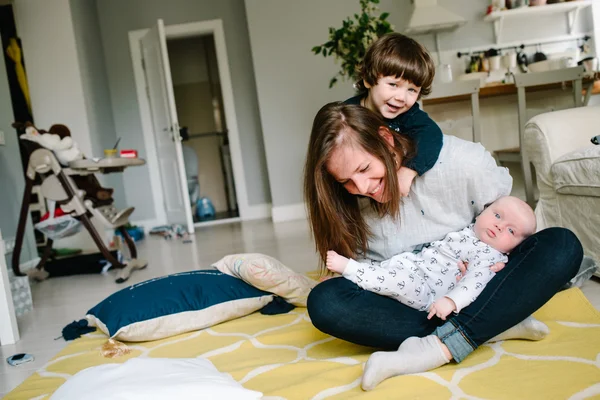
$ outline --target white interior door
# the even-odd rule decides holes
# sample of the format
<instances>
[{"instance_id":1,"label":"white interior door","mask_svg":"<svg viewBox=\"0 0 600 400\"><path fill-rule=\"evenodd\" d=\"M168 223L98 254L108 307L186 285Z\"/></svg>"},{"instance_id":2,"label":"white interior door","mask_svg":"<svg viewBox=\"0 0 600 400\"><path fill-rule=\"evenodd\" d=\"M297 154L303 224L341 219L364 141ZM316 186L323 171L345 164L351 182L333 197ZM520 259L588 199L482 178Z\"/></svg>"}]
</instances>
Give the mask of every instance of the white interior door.
<instances>
[{"instance_id":1,"label":"white interior door","mask_svg":"<svg viewBox=\"0 0 600 400\"><path fill-rule=\"evenodd\" d=\"M152 116L152 122L162 184L165 210L167 222L171 224L175 223L182 224L187 227L188 232L193 233L194 229L191 208L189 204L188 191L180 135L168 55L165 31L163 22L160 18L156 23L140 41L141 46L147 92Z\"/></svg>"}]
</instances>

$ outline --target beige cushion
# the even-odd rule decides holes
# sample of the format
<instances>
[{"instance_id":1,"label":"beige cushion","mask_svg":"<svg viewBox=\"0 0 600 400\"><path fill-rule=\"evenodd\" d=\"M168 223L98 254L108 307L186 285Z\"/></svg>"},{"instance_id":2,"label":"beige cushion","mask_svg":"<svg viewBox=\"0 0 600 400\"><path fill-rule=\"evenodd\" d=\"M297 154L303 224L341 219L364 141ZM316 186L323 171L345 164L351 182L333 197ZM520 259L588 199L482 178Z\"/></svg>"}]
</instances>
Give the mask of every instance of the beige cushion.
<instances>
[{"instance_id":1,"label":"beige cushion","mask_svg":"<svg viewBox=\"0 0 600 400\"><path fill-rule=\"evenodd\" d=\"M305 307L308 295L317 282L304 275L295 272L274 258L266 255L255 253L257 254L240 254L228 255L212 265L223 273L236 277L257 288L277 295L283 298L288 302L296 306Z\"/></svg>"},{"instance_id":2,"label":"beige cushion","mask_svg":"<svg viewBox=\"0 0 600 400\"><path fill-rule=\"evenodd\" d=\"M557 159L551 167L551 173L554 179L554 188L558 193L582 196L589 196L600 197L600 146L591 146L576 150Z\"/></svg>"}]
</instances>

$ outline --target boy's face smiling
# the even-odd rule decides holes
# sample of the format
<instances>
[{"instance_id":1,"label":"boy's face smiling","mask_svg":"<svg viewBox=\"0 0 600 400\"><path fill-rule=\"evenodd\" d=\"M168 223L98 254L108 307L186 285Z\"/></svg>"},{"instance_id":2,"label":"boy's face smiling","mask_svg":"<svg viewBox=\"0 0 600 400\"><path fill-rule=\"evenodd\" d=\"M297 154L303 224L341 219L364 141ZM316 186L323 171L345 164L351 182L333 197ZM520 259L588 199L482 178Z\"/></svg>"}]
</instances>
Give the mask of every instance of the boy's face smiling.
<instances>
[{"instance_id":1,"label":"boy's face smiling","mask_svg":"<svg viewBox=\"0 0 600 400\"><path fill-rule=\"evenodd\" d=\"M380 77L375 85L371 85L364 81L365 86L369 91L364 106L388 119L393 119L409 110L415 103L418 99L421 88L404 79L390 76Z\"/></svg>"}]
</instances>

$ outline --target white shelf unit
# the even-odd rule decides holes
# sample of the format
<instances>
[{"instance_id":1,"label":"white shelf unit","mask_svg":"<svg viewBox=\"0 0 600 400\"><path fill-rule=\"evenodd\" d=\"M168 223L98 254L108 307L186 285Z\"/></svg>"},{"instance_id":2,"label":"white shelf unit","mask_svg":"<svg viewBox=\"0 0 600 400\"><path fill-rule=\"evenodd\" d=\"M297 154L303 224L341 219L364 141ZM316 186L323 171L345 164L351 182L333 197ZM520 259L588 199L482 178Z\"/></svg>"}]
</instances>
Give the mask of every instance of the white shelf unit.
<instances>
[{"instance_id":1,"label":"white shelf unit","mask_svg":"<svg viewBox=\"0 0 600 400\"><path fill-rule=\"evenodd\" d=\"M529 16L555 14L563 13L567 16L569 33L572 34L575 21L580 10L592 5L592 0L579 0L573 1L535 6L524 7L507 10L495 11L483 17L485 22L493 22L496 44L500 44L502 40L502 29L504 20L512 18L520 18Z\"/></svg>"}]
</instances>

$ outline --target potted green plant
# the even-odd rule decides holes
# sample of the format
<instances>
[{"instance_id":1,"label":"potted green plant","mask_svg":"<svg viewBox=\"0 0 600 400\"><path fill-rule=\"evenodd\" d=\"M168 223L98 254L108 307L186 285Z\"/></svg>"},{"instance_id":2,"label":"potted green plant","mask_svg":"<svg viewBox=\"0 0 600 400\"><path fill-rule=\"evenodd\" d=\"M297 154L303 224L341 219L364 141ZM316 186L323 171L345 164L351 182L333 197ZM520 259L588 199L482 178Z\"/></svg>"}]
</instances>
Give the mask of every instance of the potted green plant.
<instances>
[{"instance_id":1,"label":"potted green plant","mask_svg":"<svg viewBox=\"0 0 600 400\"><path fill-rule=\"evenodd\" d=\"M325 57L334 55L336 62L341 61L340 71L329 81L329 88L333 87L338 80L338 77L345 79L357 80L356 72L365 54L366 50L373 41L386 33L393 32L394 28L387 20L389 13L384 12L377 16L379 0L360 0L361 14L354 14L353 18L348 17L342 22L342 27L337 29L332 27L329 28L329 40L323 44L312 48L312 52L316 54L321 54Z\"/></svg>"}]
</instances>

